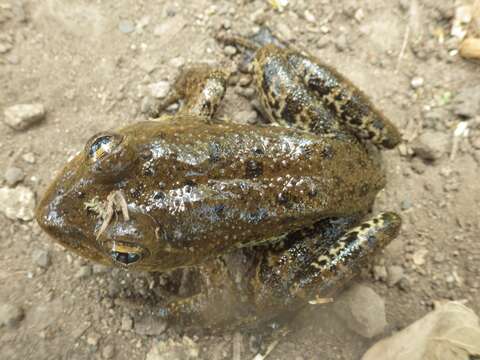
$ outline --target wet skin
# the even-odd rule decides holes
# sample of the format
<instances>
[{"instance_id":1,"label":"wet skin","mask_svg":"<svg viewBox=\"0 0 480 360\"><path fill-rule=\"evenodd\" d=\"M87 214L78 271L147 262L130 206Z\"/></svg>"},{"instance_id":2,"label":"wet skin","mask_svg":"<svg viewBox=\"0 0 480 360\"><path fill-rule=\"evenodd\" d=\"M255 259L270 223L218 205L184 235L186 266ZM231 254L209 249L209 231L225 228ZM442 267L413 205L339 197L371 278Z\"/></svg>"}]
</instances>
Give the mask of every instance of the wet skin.
<instances>
[{"instance_id":1,"label":"wet skin","mask_svg":"<svg viewBox=\"0 0 480 360\"><path fill-rule=\"evenodd\" d=\"M341 75L310 56L269 44L256 50L253 70L260 99L271 122L281 126L255 126L214 122L213 117L225 91L227 76L222 70L201 66L186 71L177 80L174 90L158 110L179 99L184 99L184 105L176 115L163 115L156 121L140 122L113 132L97 134L89 140L83 152L67 164L48 189L37 208L37 220L41 227L59 243L81 256L106 265L119 266L134 270L168 272L181 268L193 269L198 275L197 291L183 299L176 299L163 306L163 316L188 326L197 322L207 327L247 325L271 317L286 308L297 308L310 301L329 296L359 270L367 259L397 235L401 221L395 213L388 212L366 219L377 194L385 186L385 177L377 160L368 149L367 142L382 148L393 148L401 140L398 131L371 103L365 95Z\"/></svg>"}]
</instances>

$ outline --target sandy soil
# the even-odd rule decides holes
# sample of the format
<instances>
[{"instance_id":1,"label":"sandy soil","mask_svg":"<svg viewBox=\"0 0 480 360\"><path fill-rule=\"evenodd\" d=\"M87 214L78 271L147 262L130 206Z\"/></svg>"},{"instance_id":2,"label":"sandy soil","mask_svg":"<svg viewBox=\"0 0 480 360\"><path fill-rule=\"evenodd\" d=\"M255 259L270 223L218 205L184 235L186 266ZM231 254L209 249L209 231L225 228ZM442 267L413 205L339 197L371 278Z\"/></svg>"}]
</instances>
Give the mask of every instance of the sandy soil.
<instances>
[{"instance_id":1,"label":"sandy soil","mask_svg":"<svg viewBox=\"0 0 480 360\"><path fill-rule=\"evenodd\" d=\"M361 87L404 133L405 140L400 149L384 153L389 185L379 196L376 208L399 211L405 219L401 234L375 261L377 265L359 278L385 299L388 327L381 337L404 327L432 309L433 302L444 299L463 300L480 314L480 263L479 98L480 65L462 60L455 52L456 43L448 36L455 5L453 1L424 0L412 6L408 0L316 1L292 0L284 12L274 11L266 0L216 1L148 1L26 0L22 2L3 0L0 5L0 43L12 48L0 54L0 110L15 104L40 102L47 108L45 121L23 131L15 131L0 121L0 172L14 165L25 173L23 184L40 195L65 161L82 148L86 140L96 132L129 124L144 118L143 109L148 100L150 84L165 80L172 82L182 63L204 62L230 65L233 59L214 39L215 32L222 27L246 35L259 24L266 23L277 33L336 67ZM1 359L142 359L159 340L178 339L178 335L161 324L150 324L150 330L145 331L146 314L140 301L135 305L123 301L121 294L148 296L149 274L132 274L94 266L53 244L34 222L12 221L0 214L0 303L12 304L24 310L24 319L14 326L0 328ZM349 330L326 305L306 309L291 325L291 331L272 352L273 359L358 359L376 339L366 339ZM204 336L199 334L192 337L203 359L250 358L254 355L250 345L254 334L230 334ZM256 116L243 88L238 85L229 91L221 113L239 121ZM469 136L458 137L458 150L452 155L454 132L460 121L467 121ZM398 264L405 276L395 285L388 286L387 270ZM51 258L43 266L36 256L39 251Z\"/></svg>"}]
</instances>

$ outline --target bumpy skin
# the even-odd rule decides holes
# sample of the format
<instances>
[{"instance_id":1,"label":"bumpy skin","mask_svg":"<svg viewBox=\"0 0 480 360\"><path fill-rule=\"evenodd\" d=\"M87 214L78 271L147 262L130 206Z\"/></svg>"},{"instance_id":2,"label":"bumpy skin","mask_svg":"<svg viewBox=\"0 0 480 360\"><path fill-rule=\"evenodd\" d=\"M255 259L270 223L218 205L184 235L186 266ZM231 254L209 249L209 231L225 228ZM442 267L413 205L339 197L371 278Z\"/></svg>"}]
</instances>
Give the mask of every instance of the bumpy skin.
<instances>
[{"instance_id":1,"label":"bumpy skin","mask_svg":"<svg viewBox=\"0 0 480 360\"><path fill-rule=\"evenodd\" d=\"M110 133L97 134L87 144L84 152L68 163L43 197L37 211L37 221L56 241L80 255L103 264L122 266L137 270L164 272L187 266L197 273L198 283L190 297L170 302L163 307L164 316L186 326L198 323L210 328L253 324L272 317L284 308L296 309L308 301L330 295L356 272L366 259L397 235L401 220L395 213L384 213L362 223L372 206L376 195L385 185L385 178L380 166L360 139L368 139L380 147L392 148L400 139L398 131L377 111L360 91L338 74L308 56L268 44L256 52L254 69L260 97L272 121L282 126L252 126L222 123L214 124L210 121L225 92L226 74L220 70L201 67L191 69L178 79L174 91L159 109L178 99L185 99L185 106L174 116L162 116L157 122L141 122Z\"/></svg>"}]
</instances>

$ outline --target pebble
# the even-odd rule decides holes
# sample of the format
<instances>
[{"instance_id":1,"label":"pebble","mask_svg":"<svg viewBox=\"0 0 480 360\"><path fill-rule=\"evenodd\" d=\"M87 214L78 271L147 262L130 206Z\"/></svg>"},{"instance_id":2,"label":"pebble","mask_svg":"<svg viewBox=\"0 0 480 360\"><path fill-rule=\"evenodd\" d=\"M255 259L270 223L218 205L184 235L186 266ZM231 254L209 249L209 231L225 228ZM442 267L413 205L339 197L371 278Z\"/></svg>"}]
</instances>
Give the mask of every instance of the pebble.
<instances>
[{"instance_id":1,"label":"pebble","mask_svg":"<svg viewBox=\"0 0 480 360\"><path fill-rule=\"evenodd\" d=\"M411 145L411 147L415 155L419 157L427 163L431 163L441 158L449 149L450 142L451 140L448 134L443 132L431 131L426 131L418 137Z\"/></svg>"},{"instance_id":2,"label":"pebble","mask_svg":"<svg viewBox=\"0 0 480 360\"><path fill-rule=\"evenodd\" d=\"M458 302L450 302L436 307L436 309L403 330L389 337L378 342L369 349L362 358L362 360L382 360L386 359L407 360L440 359L447 360L474 359L480 352L480 328L478 316L470 309Z\"/></svg>"},{"instance_id":3,"label":"pebble","mask_svg":"<svg viewBox=\"0 0 480 360\"><path fill-rule=\"evenodd\" d=\"M20 104L14 105L9 107L4 110L4 121L7 125L16 130L23 130L34 124L39 122L45 118L45 109L43 105L38 103L32 104Z\"/></svg>"},{"instance_id":4,"label":"pebble","mask_svg":"<svg viewBox=\"0 0 480 360\"><path fill-rule=\"evenodd\" d=\"M369 287L365 285L359 284L352 287L343 293L333 305L334 311L338 317L342 319L351 330L360 335L366 338L372 338L382 333L387 326L385 310L385 301Z\"/></svg>"},{"instance_id":5,"label":"pebble","mask_svg":"<svg viewBox=\"0 0 480 360\"><path fill-rule=\"evenodd\" d=\"M12 220L18 220L29 221L34 218L35 202L35 196L32 190L24 186L20 185L15 188L4 187L0 188L0 211L8 218Z\"/></svg>"},{"instance_id":6,"label":"pebble","mask_svg":"<svg viewBox=\"0 0 480 360\"><path fill-rule=\"evenodd\" d=\"M167 323L163 320L159 318L151 317L146 317L135 321L135 332L140 335L145 336L158 336L165 332L167 327Z\"/></svg>"},{"instance_id":7,"label":"pebble","mask_svg":"<svg viewBox=\"0 0 480 360\"><path fill-rule=\"evenodd\" d=\"M150 93L153 97L161 99L161 98L165 98L168 94L170 90L170 83L167 81L159 81L148 86Z\"/></svg>"},{"instance_id":8,"label":"pebble","mask_svg":"<svg viewBox=\"0 0 480 360\"><path fill-rule=\"evenodd\" d=\"M22 169L14 166L12 166L7 168L4 174L4 179L6 182L8 186L13 187L24 180L25 175Z\"/></svg>"},{"instance_id":9,"label":"pebble","mask_svg":"<svg viewBox=\"0 0 480 360\"><path fill-rule=\"evenodd\" d=\"M128 20L121 20L119 23L118 27L120 31L121 32L125 34L132 33L135 29L135 25L132 21Z\"/></svg>"},{"instance_id":10,"label":"pebble","mask_svg":"<svg viewBox=\"0 0 480 360\"><path fill-rule=\"evenodd\" d=\"M106 273L109 269L108 267L100 264L95 264L92 266L92 270L93 274L101 274Z\"/></svg>"},{"instance_id":11,"label":"pebble","mask_svg":"<svg viewBox=\"0 0 480 360\"><path fill-rule=\"evenodd\" d=\"M282 22L277 25L277 30L280 36L283 40L292 40L296 37L295 36L290 26L285 22Z\"/></svg>"},{"instance_id":12,"label":"pebble","mask_svg":"<svg viewBox=\"0 0 480 360\"><path fill-rule=\"evenodd\" d=\"M421 77L414 77L413 79L412 77L410 84L413 89L417 89L421 87L423 87L424 83L424 79Z\"/></svg>"},{"instance_id":13,"label":"pebble","mask_svg":"<svg viewBox=\"0 0 480 360\"><path fill-rule=\"evenodd\" d=\"M311 23L315 23L317 20L315 16L311 11L307 9L304 13L304 16L307 21Z\"/></svg>"},{"instance_id":14,"label":"pebble","mask_svg":"<svg viewBox=\"0 0 480 360\"><path fill-rule=\"evenodd\" d=\"M254 110L243 110L245 111L240 111L235 113L232 118L233 121L238 123L245 124L253 124L257 122L258 120L258 115L256 111Z\"/></svg>"},{"instance_id":15,"label":"pebble","mask_svg":"<svg viewBox=\"0 0 480 360\"><path fill-rule=\"evenodd\" d=\"M12 50L14 41L12 36L6 33L0 33L0 54L5 54Z\"/></svg>"},{"instance_id":16,"label":"pebble","mask_svg":"<svg viewBox=\"0 0 480 360\"><path fill-rule=\"evenodd\" d=\"M75 278L79 279L83 279L88 277L92 274L92 270L91 266L87 265L83 266L81 266L75 275Z\"/></svg>"},{"instance_id":17,"label":"pebble","mask_svg":"<svg viewBox=\"0 0 480 360\"><path fill-rule=\"evenodd\" d=\"M0 328L4 326L10 327L14 327L25 317L24 311L21 307L12 304L0 303Z\"/></svg>"},{"instance_id":18,"label":"pebble","mask_svg":"<svg viewBox=\"0 0 480 360\"><path fill-rule=\"evenodd\" d=\"M387 282L388 286L392 287L393 286L394 286L401 281L404 276L404 269L400 266L394 266L396 265L387 267L387 275L388 273Z\"/></svg>"},{"instance_id":19,"label":"pebble","mask_svg":"<svg viewBox=\"0 0 480 360\"><path fill-rule=\"evenodd\" d=\"M35 155L33 152L29 152L22 155L22 159L27 163L31 164L35 164L36 160Z\"/></svg>"},{"instance_id":20,"label":"pebble","mask_svg":"<svg viewBox=\"0 0 480 360\"><path fill-rule=\"evenodd\" d=\"M169 339L165 341L161 341L153 345L152 348L148 353L145 360L184 360L199 359L199 347L194 341L189 338L185 336L180 341L176 341L172 339Z\"/></svg>"},{"instance_id":21,"label":"pebble","mask_svg":"<svg viewBox=\"0 0 480 360\"><path fill-rule=\"evenodd\" d=\"M345 34L341 34L337 39L335 42L335 46L338 51L341 52L345 51L348 47L348 43L347 38Z\"/></svg>"},{"instance_id":22,"label":"pebble","mask_svg":"<svg viewBox=\"0 0 480 360\"><path fill-rule=\"evenodd\" d=\"M34 249L31 256L34 264L42 268L48 268L51 264L51 258L49 252L45 250L41 249Z\"/></svg>"},{"instance_id":23,"label":"pebble","mask_svg":"<svg viewBox=\"0 0 480 360\"><path fill-rule=\"evenodd\" d=\"M375 280L380 281L386 281L387 277L387 271L385 266L382 266L378 265L373 267L373 272Z\"/></svg>"},{"instance_id":24,"label":"pebble","mask_svg":"<svg viewBox=\"0 0 480 360\"><path fill-rule=\"evenodd\" d=\"M133 328L133 320L129 315L125 314L122 316L121 323L121 329L125 331L129 331L130 330Z\"/></svg>"},{"instance_id":25,"label":"pebble","mask_svg":"<svg viewBox=\"0 0 480 360\"><path fill-rule=\"evenodd\" d=\"M455 114L464 118L474 118L480 114L480 85L477 86L462 88L459 93L455 96L454 101L453 110Z\"/></svg>"},{"instance_id":26,"label":"pebble","mask_svg":"<svg viewBox=\"0 0 480 360\"><path fill-rule=\"evenodd\" d=\"M102 357L105 359L111 359L114 357L115 353L115 348L113 345L109 344L107 344L102 350Z\"/></svg>"},{"instance_id":27,"label":"pebble","mask_svg":"<svg viewBox=\"0 0 480 360\"><path fill-rule=\"evenodd\" d=\"M412 203L409 199L406 199L402 201L400 205L402 211L405 211L411 208L412 208L413 204Z\"/></svg>"},{"instance_id":28,"label":"pebble","mask_svg":"<svg viewBox=\"0 0 480 360\"><path fill-rule=\"evenodd\" d=\"M224 53L228 56L232 56L236 54L237 52L237 51L236 47L229 45L228 45L224 47Z\"/></svg>"}]
</instances>

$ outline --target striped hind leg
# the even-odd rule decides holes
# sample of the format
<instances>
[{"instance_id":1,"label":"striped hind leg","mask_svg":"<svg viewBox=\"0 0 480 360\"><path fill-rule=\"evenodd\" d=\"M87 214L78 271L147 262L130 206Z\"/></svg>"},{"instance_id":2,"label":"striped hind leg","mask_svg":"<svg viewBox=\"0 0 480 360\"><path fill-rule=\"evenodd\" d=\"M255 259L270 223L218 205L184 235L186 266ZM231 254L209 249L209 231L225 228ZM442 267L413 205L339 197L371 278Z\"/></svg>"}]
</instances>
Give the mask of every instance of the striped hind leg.
<instances>
[{"instance_id":1,"label":"striped hind leg","mask_svg":"<svg viewBox=\"0 0 480 360\"><path fill-rule=\"evenodd\" d=\"M312 56L303 54L294 50L285 50L285 56L288 62L298 76L302 78L306 86L311 90L316 93L321 100L333 111L340 121L359 137L370 141L378 146L386 148L394 148L401 140L401 136L398 130L372 103L368 97L350 81L329 65L323 64L317 59Z\"/></svg>"},{"instance_id":2,"label":"striped hind leg","mask_svg":"<svg viewBox=\"0 0 480 360\"><path fill-rule=\"evenodd\" d=\"M343 284L359 272L361 268L370 257L383 248L393 239L397 236L401 225L401 219L396 213L386 212L378 215L349 230L332 243L324 241L324 234L317 236L313 235L309 238L297 242L278 256L274 262L270 260L261 262L259 272L263 290L259 292L258 302L273 301L268 299L277 298L279 302L285 304L303 301L314 301L332 296Z\"/></svg>"}]
</instances>

